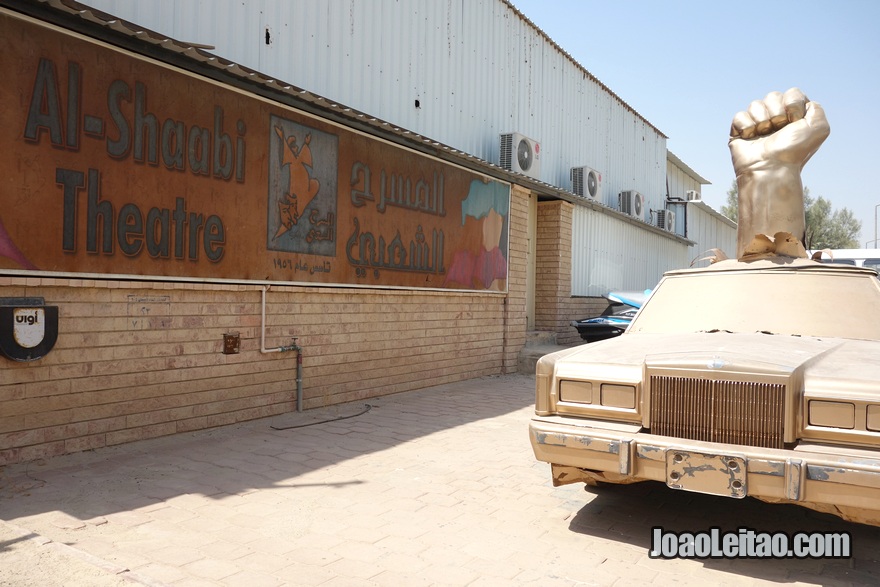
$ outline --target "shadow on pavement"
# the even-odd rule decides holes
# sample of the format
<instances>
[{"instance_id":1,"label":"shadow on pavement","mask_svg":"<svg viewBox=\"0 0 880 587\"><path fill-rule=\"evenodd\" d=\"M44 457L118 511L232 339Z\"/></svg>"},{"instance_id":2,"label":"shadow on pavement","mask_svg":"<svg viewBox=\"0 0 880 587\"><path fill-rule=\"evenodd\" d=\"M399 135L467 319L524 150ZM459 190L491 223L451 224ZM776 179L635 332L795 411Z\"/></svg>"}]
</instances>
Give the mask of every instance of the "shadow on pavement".
<instances>
[{"instance_id":1,"label":"shadow on pavement","mask_svg":"<svg viewBox=\"0 0 880 587\"><path fill-rule=\"evenodd\" d=\"M298 485L296 479L313 471L330 468L343 461L360 457L476 421L495 417L524 408L534 402L534 376L506 375L453 383L403 394L404 400L394 395L300 413L293 413L197 432L185 433L0 468L0 520L12 520L56 510L64 514L54 523L72 529L109 514L139 509L180 496L196 494L218 499L271 487L306 487L316 485L306 481ZM345 478L319 484L330 488L361 484L363 480Z\"/></svg>"},{"instance_id":2,"label":"shadow on pavement","mask_svg":"<svg viewBox=\"0 0 880 587\"><path fill-rule=\"evenodd\" d=\"M846 585L878 585L880 579L880 528L847 522L836 517L789 504L770 504L751 498L740 500L673 490L658 482L644 482L628 485L604 485L586 488L584 499L589 500L571 520L570 529L575 532L637 546L647 553L652 547L652 529L658 527L676 533L706 531L717 527L723 532L736 532L741 528L770 533L783 532L791 536L799 532L850 533L853 557L846 559L819 558L751 559L699 559L704 567L757 579L781 583L797 582Z\"/></svg>"}]
</instances>

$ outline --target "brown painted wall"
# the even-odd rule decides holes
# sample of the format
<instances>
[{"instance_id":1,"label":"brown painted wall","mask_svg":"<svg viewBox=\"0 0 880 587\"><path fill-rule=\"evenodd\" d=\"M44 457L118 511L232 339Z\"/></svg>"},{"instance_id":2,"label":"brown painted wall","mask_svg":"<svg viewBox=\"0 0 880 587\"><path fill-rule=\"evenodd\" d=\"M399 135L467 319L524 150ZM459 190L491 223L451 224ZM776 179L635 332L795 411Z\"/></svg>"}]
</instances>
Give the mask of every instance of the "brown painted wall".
<instances>
[{"instance_id":1,"label":"brown painted wall","mask_svg":"<svg viewBox=\"0 0 880 587\"><path fill-rule=\"evenodd\" d=\"M510 185L210 80L1 10L0 50L7 75L0 87L0 179L0 269L90 274L151 276L489 291L507 291Z\"/></svg>"}]
</instances>

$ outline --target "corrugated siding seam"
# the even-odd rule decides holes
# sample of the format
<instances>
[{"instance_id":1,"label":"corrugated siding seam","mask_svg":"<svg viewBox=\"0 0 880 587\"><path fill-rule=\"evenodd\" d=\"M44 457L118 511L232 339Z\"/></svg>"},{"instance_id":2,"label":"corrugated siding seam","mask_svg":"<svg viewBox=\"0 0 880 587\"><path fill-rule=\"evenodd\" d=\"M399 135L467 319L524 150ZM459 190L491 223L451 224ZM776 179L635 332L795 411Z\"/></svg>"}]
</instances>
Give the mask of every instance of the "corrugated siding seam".
<instances>
[{"instance_id":1,"label":"corrugated siding seam","mask_svg":"<svg viewBox=\"0 0 880 587\"><path fill-rule=\"evenodd\" d=\"M685 268L689 264L687 244L641 228L632 223L584 206L577 206L572 213L572 296L600 296L612 291L635 291L654 288L666 270Z\"/></svg>"}]
</instances>

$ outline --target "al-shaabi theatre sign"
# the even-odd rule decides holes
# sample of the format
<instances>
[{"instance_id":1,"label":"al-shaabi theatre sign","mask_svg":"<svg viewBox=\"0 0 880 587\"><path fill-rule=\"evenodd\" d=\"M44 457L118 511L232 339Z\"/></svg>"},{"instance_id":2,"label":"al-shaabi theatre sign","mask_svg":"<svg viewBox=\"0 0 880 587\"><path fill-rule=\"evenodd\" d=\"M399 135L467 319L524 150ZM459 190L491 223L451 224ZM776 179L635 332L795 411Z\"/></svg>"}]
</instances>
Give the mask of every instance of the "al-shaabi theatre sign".
<instances>
[{"instance_id":1,"label":"al-shaabi theatre sign","mask_svg":"<svg viewBox=\"0 0 880 587\"><path fill-rule=\"evenodd\" d=\"M134 276L500 291L507 291L510 185L377 139L194 74L7 11L0 11L0 57L7 75L0 87L0 246L0 270Z\"/></svg>"}]
</instances>

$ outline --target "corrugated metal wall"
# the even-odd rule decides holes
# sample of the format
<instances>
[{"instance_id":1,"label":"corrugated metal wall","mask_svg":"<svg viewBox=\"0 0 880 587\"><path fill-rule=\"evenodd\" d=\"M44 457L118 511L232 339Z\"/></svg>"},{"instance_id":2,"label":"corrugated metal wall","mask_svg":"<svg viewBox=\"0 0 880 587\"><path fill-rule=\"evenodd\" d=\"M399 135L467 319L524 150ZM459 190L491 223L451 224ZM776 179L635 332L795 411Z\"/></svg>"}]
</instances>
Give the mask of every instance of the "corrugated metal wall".
<instances>
[{"instance_id":1,"label":"corrugated metal wall","mask_svg":"<svg viewBox=\"0 0 880 587\"><path fill-rule=\"evenodd\" d=\"M693 190L699 192L701 191L701 184L686 171L670 163L667 168L667 181L670 198L678 198L685 199L687 191Z\"/></svg>"},{"instance_id":2,"label":"corrugated metal wall","mask_svg":"<svg viewBox=\"0 0 880 587\"><path fill-rule=\"evenodd\" d=\"M622 219L585 206L576 206L573 212L572 223L572 296L597 296L606 294L611 291L634 291L654 288L666 270L687 267L689 248L687 244L677 239L638 227L638 221Z\"/></svg>"},{"instance_id":3,"label":"corrugated metal wall","mask_svg":"<svg viewBox=\"0 0 880 587\"><path fill-rule=\"evenodd\" d=\"M541 180L570 191L569 168L586 164L603 174L601 202L616 208L619 191L636 189L646 197L646 209L661 207L666 193L666 139L661 133L589 74L503 0L472 2L446 0L158 0L144 3L127 0L84 0L86 4L183 41L212 45L216 54L494 163L499 161L499 134L516 131L542 143Z\"/></svg>"},{"instance_id":4,"label":"corrugated metal wall","mask_svg":"<svg viewBox=\"0 0 880 587\"><path fill-rule=\"evenodd\" d=\"M736 254L736 247L737 225L702 202L689 202L687 206L688 238L696 243L690 250L690 261L700 256L706 251L713 248L720 248L729 258L734 258ZM702 261L694 266L707 266L710 261Z\"/></svg>"}]
</instances>

